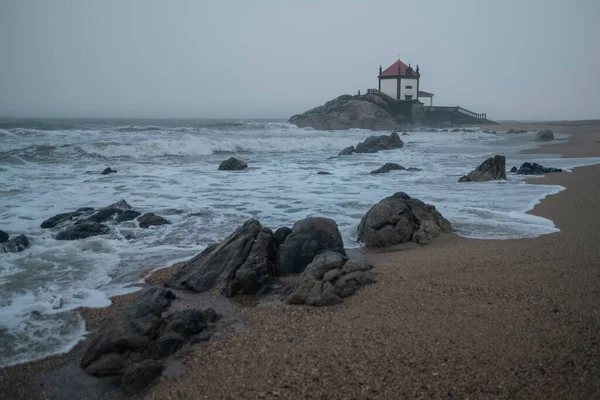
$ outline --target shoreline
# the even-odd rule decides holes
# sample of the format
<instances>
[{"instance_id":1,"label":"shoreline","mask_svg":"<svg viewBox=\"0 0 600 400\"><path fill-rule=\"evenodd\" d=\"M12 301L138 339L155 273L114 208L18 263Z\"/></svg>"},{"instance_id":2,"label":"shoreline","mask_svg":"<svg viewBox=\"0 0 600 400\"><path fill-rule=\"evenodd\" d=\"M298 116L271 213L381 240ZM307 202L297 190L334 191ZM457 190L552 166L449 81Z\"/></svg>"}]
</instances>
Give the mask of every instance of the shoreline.
<instances>
[{"instance_id":1,"label":"shoreline","mask_svg":"<svg viewBox=\"0 0 600 400\"><path fill-rule=\"evenodd\" d=\"M498 246L505 249L519 243L528 246L533 242L539 242L539 246L551 246L556 237L571 234L565 213L569 210L563 210L557 213L557 204L564 203L567 192L570 201L573 197L569 188L574 182L579 184L600 171L600 165L577 167L571 172L549 174L542 178L526 179L528 184L548 184L565 186L565 189L556 194L546 196L526 213L550 219L561 231L530 239L470 239L451 234L437 240L427 247L411 248L411 252L389 250L384 252L361 251L376 267L375 271L378 275L378 284L361 289L358 294L341 306L322 311L306 312L310 314L326 314L330 316L332 310L348 312L354 307L358 308L360 302L373 296L378 286L386 284L386 280L380 281L379 270L398 263L398 258L408 258L415 262L422 256L429 257L429 263L433 259L441 260L440 255L447 254L452 246L460 248L478 247L477 251L490 258L489 249ZM52 356L39 360L0 369L0 386L18 385L10 392L14 398L39 398L28 390L38 373L77 360L87 340L83 340L68 353ZM598 133L599 125L590 127L587 136L581 126L569 125L563 132L572 134L566 142L551 144L544 144L537 148L521 151L522 154L560 154L568 158L600 156L599 136L592 137L591 133ZM86 322L86 329L91 333L107 318L119 311L128 303L135 300L141 291L111 298L112 306L100 309L78 309ZM145 282L149 279L153 284L158 284L176 268L176 264L168 267L155 269L144 278ZM251 322L255 331L264 331L256 321L264 323L269 316L262 310L254 310L250 307L250 312L244 312ZM304 309L299 307L294 310L283 305L269 309L284 320ZM557 131L557 126L550 124L509 124L510 127L534 126L540 129L547 126ZM167 390L161 386L170 386L177 383L163 381L156 390ZM225 341L234 342L240 339L227 337ZM207 348L215 348L218 344L208 343ZM20 385L12 381L20 376ZM32 394L32 397L20 397L26 393ZM451 252L450 256L456 258L457 254ZM386 271L382 271L381 276L387 276ZM150 389L148 396L152 395L154 389ZM211 356L203 354L204 359ZM561 148L567 149L563 154ZM193 363L190 369L196 368ZM558 151L553 153L549 149ZM250 332L249 336L256 334ZM246 395L251 396L252 391Z\"/></svg>"}]
</instances>

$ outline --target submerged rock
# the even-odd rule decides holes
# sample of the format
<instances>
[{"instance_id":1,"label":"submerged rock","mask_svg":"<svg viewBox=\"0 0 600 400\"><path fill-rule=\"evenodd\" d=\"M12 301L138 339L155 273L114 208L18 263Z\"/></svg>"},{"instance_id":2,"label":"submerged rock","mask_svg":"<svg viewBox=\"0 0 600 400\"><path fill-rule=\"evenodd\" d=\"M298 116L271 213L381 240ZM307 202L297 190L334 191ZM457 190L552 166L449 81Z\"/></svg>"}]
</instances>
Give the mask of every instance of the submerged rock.
<instances>
[{"instance_id":1,"label":"submerged rock","mask_svg":"<svg viewBox=\"0 0 600 400\"><path fill-rule=\"evenodd\" d=\"M524 175L542 175L547 173L562 172L563 170L559 168L543 167L541 164L525 162L521 166L517 171L516 167L513 168L517 174ZM510 172L513 172L512 168Z\"/></svg>"},{"instance_id":2,"label":"submerged rock","mask_svg":"<svg viewBox=\"0 0 600 400\"><path fill-rule=\"evenodd\" d=\"M141 213L134 210L124 210L115 218L116 222L123 222L132 220L136 218L141 215Z\"/></svg>"},{"instance_id":3,"label":"submerged rock","mask_svg":"<svg viewBox=\"0 0 600 400\"><path fill-rule=\"evenodd\" d=\"M457 182L481 182L493 180L501 180L506 179L506 164L505 156L496 155L487 159L474 170L467 175L460 178Z\"/></svg>"},{"instance_id":4,"label":"submerged rock","mask_svg":"<svg viewBox=\"0 0 600 400\"><path fill-rule=\"evenodd\" d=\"M399 170L404 170L406 169L402 166L396 163L385 163L383 166L377 169L370 172L370 174L374 174L389 173L390 171Z\"/></svg>"},{"instance_id":5,"label":"submerged rock","mask_svg":"<svg viewBox=\"0 0 600 400\"><path fill-rule=\"evenodd\" d=\"M11 239L6 241L0 245L0 252L4 253L11 252L20 252L30 247L30 243L28 239L25 235L21 234ZM1 231L0 231L0 232L5 233Z\"/></svg>"},{"instance_id":6,"label":"submerged rock","mask_svg":"<svg viewBox=\"0 0 600 400\"><path fill-rule=\"evenodd\" d=\"M219 165L218 170L225 170L229 171L236 170L243 170L248 168L248 166L245 162L233 157L230 158L224 161Z\"/></svg>"},{"instance_id":7,"label":"submerged rock","mask_svg":"<svg viewBox=\"0 0 600 400\"><path fill-rule=\"evenodd\" d=\"M356 150L354 146L350 146L345 148L337 155L339 156L350 155L356 152Z\"/></svg>"},{"instance_id":8,"label":"submerged rock","mask_svg":"<svg viewBox=\"0 0 600 400\"><path fill-rule=\"evenodd\" d=\"M382 200L371 208L363 217L358 227L358 240L368 247L386 247L408 242L426 244L443 232L451 232L452 228L449 222L437 211L433 205L429 205L402 192L398 192L391 196Z\"/></svg>"},{"instance_id":9,"label":"submerged rock","mask_svg":"<svg viewBox=\"0 0 600 400\"><path fill-rule=\"evenodd\" d=\"M101 173L103 175L107 175L113 173L117 173L117 170L114 170L109 167L105 168Z\"/></svg>"},{"instance_id":10,"label":"submerged rock","mask_svg":"<svg viewBox=\"0 0 600 400\"><path fill-rule=\"evenodd\" d=\"M140 228L147 228L151 226L156 226L170 224L170 222L166 219L153 213L149 212L141 216L137 219L139 223Z\"/></svg>"},{"instance_id":11,"label":"submerged rock","mask_svg":"<svg viewBox=\"0 0 600 400\"><path fill-rule=\"evenodd\" d=\"M317 174L320 175L331 175L331 173L326 171L318 171Z\"/></svg>"},{"instance_id":12,"label":"submerged rock","mask_svg":"<svg viewBox=\"0 0 600 400\"><path fill-rule=\"evenodd\" d=\"M552 131L548 129L543 129L545 130L538 131L534 139L536 141L541 141L545 142L546 141L550 141L554 140L554 135Z\"/></svg>"}]
</instances>

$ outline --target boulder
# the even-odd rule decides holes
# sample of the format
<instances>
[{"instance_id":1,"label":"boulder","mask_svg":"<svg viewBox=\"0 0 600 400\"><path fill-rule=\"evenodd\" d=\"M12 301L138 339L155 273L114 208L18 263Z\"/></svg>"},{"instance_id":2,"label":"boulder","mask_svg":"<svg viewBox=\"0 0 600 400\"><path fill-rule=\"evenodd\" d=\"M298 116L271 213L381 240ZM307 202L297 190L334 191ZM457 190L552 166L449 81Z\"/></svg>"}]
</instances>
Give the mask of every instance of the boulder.
<instances>
[{"instance_id":1,"label":"boulder","mask_svg":"<svg viewBox=\"0 0 600 400\"><path fill-rule=\"evenodd\" d=\"M562 172L563 170L559 168L543 167L541 164L525 162L521 166L517 171L516 167L513 168L517 174L524 175L542 175L547 173ZM512 168L510 172L513 172Z\"/></svg>"},{"instance_id":2,"label":"boulder","mask_svg":"<svg viewBox=\"0 0 600 400\"><path fill-rule=\"evenodd\" d=\"M368 247L386 247L408 242L426 244L443 232L452 232L451 224L437 211L433 205L429 205L402 192L398 192L391 196L382 200L371 208L363 217L358 227L358 240Z\"/></svg>"},{"instance_id":3,"label":"boulder","mask_svg":"<svg viewBox=\"0 0 600 400\"><path fill-rule=\"evenodd\" d=\"M270 276L276 273L276 264L274 256L276 250L272 232L267 228L263 228L259 221L251 218L220 243L208 247L201 253L187 262L167 283L168 286L197 292L205 292L217 286L224 295L233 296L237 294L254 294L264 285L269 282Z\"/></svg>"},{"instance_id":4,"label":"boulder","mask_svg":"<svg viewBox=\"0 0 600 400\"><path fill-rule=\"evenodd\" d=\"M153 213L149 212L141 216L137 219L141 228L147 228L151 226L156 226L170 224L170 222L166 219Z\"/></svg>"},{"instance_id":5,"label":"boulder","mask_svg":"<svg viewBox=\"0 0 600 400\"><path fill-rule=\"evenodd\" d=\"M339 156L350 155L356 152L356 150L354 146L350 146L345 148L337 155Z\"/></svg>"},{"instance_id":6,"label":"boulder","mask_svg":"<svg viewBox=\"0 0 600 400\"><path fill-rule=\"evenodd\" d=\"M75 224L65 228L56 234L55 239L58 240L74 240L83 239L88 237L106 234L109 232L109 227L103 224L98 223L93 221L83 221L75 223Z\"/></svg>"},{"instance_id":7,"label":"boulder","mask_svg":"<svg viewBox=\"0 0 600 400\"><path fill-rule=\"evenodd\" d=\"M386 150L399 148L403 147L403 143L400 137L395 130L390 136L383 135L377 136L372 136L368 138L364 141L360 143L356 146L356 153L375 153L382 150Z\"/></svg>"},{"instance_id":8,"label":"boulder","mask_svg":"<svg viewBox=\"0 0 600 400\"><path fill-rule=\"evenodd\" d=\"M510 171L510 173L516 173L518 169L516 168L518 167L513 166Z\"/></svg>"},{"instance_id":9,"label":"boulder","mask_svg":"<svg viewBox=\"0 0 600 400\"><path fill-rule=\"evenodd\" d=\"M504 156L496 155L487 159L474 170L467 175L460 178L458 182L482 182L486 181L506 179L506 167L505 165L506 161Z\"/></svg>"},{"instance_id":10,"label":"boulder","mask_svg":"<svg viewBox=\"0 0 600 400\"><path fill-rule=\"evenodd\" d=\"M552 131L548 129L543 129L545 130L538 131L534 139L535 141L539 141L543 142L550 141L554 140L554 135Z\"/></svg>"},{"instance_id":11,"label":"boulder","mask_svg":"<svg viewBox=\"0 0 600 400\"><path fill-rule=\"evenodd\" d=\"M336 222L329 218L317 217L308 217L297 222L294 225L290 234L286 237L285 241L279 248L279 264L282 274L290 274L301 273L317 254L325 250L333 250L345 256L343 241Z\"/></svg>"},{"instance_id":12,"label":"boulder","mask_svg":"<svg viewBox=\"0 0 600 400\"><path fill-rule=\"evenodd\" d=\"M406 169L402 166L396 163L385 163L383 166L377 169L370 172L370 174L374 174L389 173L390 171L399 170L404 170Z\"/></svg>"},{"instance_id":13,"label":"boulder","mask_svg":"<svg viewBox=\"0 0 600 400\"><path fill-rule=\"evenodd\" d=\"M228 171L239 170L243 170L248 168L248 166L245 162L233 157L230 158L224 161L219 165L218 170L224 170Z\"/></svg>"},{"instance_id":14,"label":"boulder","mask_svg":"<svg viewBox=\"0 0 600 400\"><path fill-rule=\"evenodd\" d=\"M337 252L328 250L318 254L301 274L291 293L286 300L288 304L305 304L315 306L325 306L339 303L354 293L360 286L376 282L374 276L370 271L371 265L352 260Z\"/></svg>"},{"instance_id":15,"label":"boulder","mask_svg":"<svg viewBox=\"0 0 600 400\"><path fill-rule=\"evenodd\" d=\"M109 167L105 168L101 173L103 175L107 175L112 173L116 173L117 171L112 169Z\"/></svg>"},{"instance_id":16,"label":"boulder","mask_svg":"<svg viewBox=\"0 0 600 400\"><path fill-rule=\"evenodd\" d=\"M142 214L141 213L134 210L123 210L115 219L115 221L119 223L132 220L140 216Z\"/></svg>"},{"instance_id":17,"label":"boulder","mask_svg":"<svg viewBox=\"0 0 600 400\"><path fill-rule=\"evenodd\" d=\"M288 122L296 125L299 127L311 127L318 130L342 130L354 128L377 130L381 130L396 129L406 122L406 118L401 115L392 115L388 109L387 102L377 95L358 96L342 95L320 106L307 111L302 114L298 114L291 117Z\"/></svg>"},{"instance_id":18,"label":"boulder","mask_svg":"<svg viewBox=\"0 0 600 400\"><path fill-rule=\"evenodd\" d=\"M9 235L5 232L1 230L0 231L0 243L3 243L9 240Z\"/></svg>"},{"instance_id":19,"label":"boulder","mask_svg":"<svg viewBox=\"0 0 600 400\"><path fill-rule=\"evenodd\" d=\"M120 381L120 384L123 391L127 396L132 396L141 392L153 381L160 376L164 368L162 364L154 360L146 360L132 365L125 369Z\"/></svg>"},{"instance_id":20,"label":"boulder","mask_svg":"<svg viewBox=\"0 0 600 400\"><path fill-rule=\"evenodd\" d=\"M25 235L21 234L11 239L6 241L0 245L0 252L4 253L11 252L20 252L30 247L30 243L28 239Z\"/></svg>"}]
</instances>

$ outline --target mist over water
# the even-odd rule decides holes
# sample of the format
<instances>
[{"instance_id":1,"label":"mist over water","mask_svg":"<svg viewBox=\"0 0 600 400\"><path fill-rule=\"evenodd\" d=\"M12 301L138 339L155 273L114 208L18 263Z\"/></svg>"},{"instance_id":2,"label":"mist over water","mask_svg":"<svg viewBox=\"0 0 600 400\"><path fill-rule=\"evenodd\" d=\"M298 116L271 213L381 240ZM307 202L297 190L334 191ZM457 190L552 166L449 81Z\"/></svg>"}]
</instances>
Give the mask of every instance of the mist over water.
<instances>
[{"instance_id":1,"label":"mist over water","mask_svg":"<svg viewBox=\"0 0 600 400\"><path fill-rule=\"evenodd\" d=\"M0 125L0 228L12 235L26 234L33 245L24 252L0 254L0 367L68 350L85 334L84 322L74 310L78 307L107 307L110 296L132 290L125 285L141 280L142 272L194 256L208 245L225 237L250 217L273 229L289 225L306 216L326 216L338 222L346 247L356 247L356 229L361 217L375 203L399 190L436 206L461 236L499 239L533 237L558 231L552 221L524 213L546 195L560 192L561 186L526 185L520 177L509 174L507 181L458 184L457 179L494 154L507 155L507 168L528 161L538 161L547 166L568 168L600 161L595 159L562 159L557 156L519 155L519 150L534 146L533 133L518 135L496 135L485 133L436 133L412 132L402 137L406 147L397 150L328 159L346 146L353 145L374 133L362 130L327 132L301 129L280 121L196 120L169 121L83 120L47 120L43 121L1 120ZM135 220L111 226L110 234L76 241L57 241L52 236L57 232L39 228L42 221L56 214L84 207L103 207L124 198L136 211L157 213L173 224L140 230ZM236 172L216 171L219 163L232 155L249 163L249 170ZM416 172L402 171L379 175L368 174L386 162L396 162L404 166L422 168ZM107 166L119 171L115 174L99 174ZM321 169L332 175L316 175Z\"/></svg>"}]
</instances>

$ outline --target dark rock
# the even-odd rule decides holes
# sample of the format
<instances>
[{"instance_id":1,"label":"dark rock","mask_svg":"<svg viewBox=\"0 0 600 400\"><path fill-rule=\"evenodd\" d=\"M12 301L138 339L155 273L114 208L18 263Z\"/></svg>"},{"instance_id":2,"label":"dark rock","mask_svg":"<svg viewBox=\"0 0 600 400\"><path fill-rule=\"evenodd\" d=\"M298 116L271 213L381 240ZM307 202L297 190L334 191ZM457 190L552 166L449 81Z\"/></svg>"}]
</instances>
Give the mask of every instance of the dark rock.
<instances>
[{"instance_id":1,"label":"dark rock","mask_svg":"<svg viewBox=\"0 0 600 400\"><path fill-rule=\"evenodd\" d=\"M547 173L562 172L563 170L559 168L544 167L540 164L534 163L524 162L518 170L514 166L513 168L517 174L524 175L542 175ZM513 172L512 168L510 172Z\"/></svg>"},{"instance_id":2,"label":"dark rock","mask_svg":"<svg viewBox=\"0 0 600 400\"><path fill-rule=\"evenodd\" d=\"M136 218L142 214L134 210L124 210L115 219L118 223L132 220Z\"/></svg>"},{"instance_id":3,"label":"dark rock","mask_svg":"<svg viewBox=\"0 0 600 400\"><path fill-rule=\"evenodd\" d=\"M126 357L120 354L116 353L109 353L103 355L97 359L94 363L88 366L85 370L89 375L97 376L98 377L119 375L122 374L129 363Z\"/></svg>"},{"instance_id":4,"label":"dark rock","mask_svg":"<svg viewBox=\"0 0 600 400\"><path fill-rule=\"evenodd\" d=\"M84 221L91 221L99 223L105 222L110 219L113 215L117 214L117 215L121 213L123 211L119 209L111 207L107 207L99 210L85 219Z\"/></svg>"},{"instance_id":5,"label":"dark rock","mask_svg":"<svg viewBox=\"0 0 600 400\"><path fill-rule=\"evenodd\" d=\"M399 170L404 170L406 169L402 166L396 163L385 163L383 166L377 169L370 172L370 174L374 174L389 173L390 171Z\"/></svg>"},{"instance_id":6,"label":"dark rock","mask_svg":"<svg viewBox=\"0 0 600 400\"><path fill-rule=\"evenodd\" d=\"M536 141L542 141L542 142L555 140L554 139L554 135L552 131L548 129L543 129L545 130L538 131L534 139Z\"/></svg>"},{"instance_id":7,"label":"dark rock","mask_svg":"<svg viewBox=\"0 0 600 400\"><path fill-rule=\"evenodd\" d=\"M218 244L209 247L186 263L168 282L167 286L199 292L205 292L218 285L222 293L231 296L238 294L252 294L269 282L270 276L275 274L275 247L272 232L264 227L255 219L250 219L237 229L230 235Z\"/></svg>"},{"instance_id":8,"label":"dark rock","mask_svg":"<svg viewBox=\"0 0 600 400\"><path fill-rule=\"evenodd\" d=\"M116 173L117 171L112 169L109 167L107 167L107 168L103 170L101 174L103 175L107 175L112 173Z\"/></svg>"},{"instance_id":9,"label":"dark rock","mask_svg":"<svg viewBox=\"0 0 600 400\"><path fill-rule=\"evenodd\" d=\"M460 178L458 182L482 182L486 181L506 179L506 174L505 157L497 155L487 159L479 166L467 175Z\"/></svg>"},{"instance_id":10,"label":"dark rock","mask_svg":"<svg viewBox=\"0 0 600 400\"><path fill-rule=\"evenodd\" d=\"M162 217L150 212L151 213L146 213L138 218L137 220L139 223L140 228L147 228L151 226L157 226L161 225L170 224L170 222L166 219Z\"/></svg>"},{"instance_id":11,"label":"dark rock","mask_svg":"<svg viewBox=\"0 0 600 400\"><path fill-rule=\"evenodd\" d=\"M122 199L118 201L105 207L106 208L115 208L121 210L131 210L132 208L132 206L128 204L126 200Z\"/></svg>"},{"instance_id":12,"label":"dark rock","mask_svg":"<svg viewBox=\"0 0 600 400\"><path fill-rule=\"evenodd\" d=\"M375 153L382 150L386 150L399 148L403 147L403 143L399 136L397 132L394 131L390 136L383 135L377 136L372 136L368 138L364 141L360 143L356 146L356 153Z\"/></svg>"},{"instance_id":13,"label":"dark rock","mask_svg":"<svg viewBox=\"0 0 600 400\"><path fill-rule=\"evenodd\" d=\"M402 192L398 192L374 205L363 217L358 227L358 240L365 243L366 247L385 247L407 242L426 244L443 232L452 232L451 224L437 211L433 205L429 205Z\"/></svg>"},{"instance_id":14,"label":"dark rock","mask_svg":"<svg viewBox=\"0 0 600 400\"><path fill-rule=\"evenodd\" d=\"M320 106L307 111L305 113L292 116L288 121L300 127L311 127L318 130L342 130L354 128L377 130L381 130L396 129L406 122L406 118L401 115L394 116L390 112L387 102L377 95L370 95L353 97L349 95L342 95Z\"/></svg>"},{"instance_id":15,"label":"dark rock","mask_svg":"<svg viewBox=\"0 0 600 400\"><path fill-rule=\"evenodd\" d=\"M284 242L279 248L279 263L282 274L292 274L302 272L307 265L312 262L315 255L324 250L333 250L345 256L342 238L337 225L332 219L320 217L309 217L297 222L293 227L291 232Z\"/></svg>"},{"instance_id":16,"label":"dark rock","mask_svg":"<svg viewBox=\"0 0 600 400\"><path fill-rule=\"evenodd\" d=\"M0 243L4 243L4 242L8 241L9 237L9 235L5 232L1 230L0 231Z\"/></svg>"},{"instance_id":17,"label":"dark rock","mask_svg":"<svg viewBox=\"0 0 600 400\"><path fill-rule=\"evenodd\" d=\"M150 383L160 376L164 368L162 364L153 360L146 360L129 366L124 372L120 381L123 392L128 396L132 396L144 390Z\"/></svg>"},{"instance_id":18,"label":"dark rock","mask_svg":"<svg viewBox=\"0 0 600 400\"><path fill-rule=\"evenodd\" d=\"M360 286L375 282L373 274L369 271L373 266L353 260L349 260L341 254L333 251L324 251L317 255L301 274L297 283L286 300L290 304L306 304L314 306L324 306L336 304L342 302L344 298L353 294Z\"/></svg>"},{"instance_id":19,"label":"dark rock","mask_svg":"<svg viewBox=\"0 0 600 400\"><path fill-rule=\"evenodd\" d=\"M81 239L93 236L101 235L105 234L109 232L109 227L105 225L92 221L83 221L75 224L64 229L56 234L55 238L58 240L74 240Z\"/></svg>"},{"instance_id":20,"label":"dark rock","mask_svg":"<svg viewBox=\"0 0 600 400\"><path fill-rule=\"evenodd\" d=\"M279 246L284 243L285 240L292 230L288 227L281 227L276 230L273 236L275 246Z\"/></svg>"},{"instance_id":21,"label":"dark rock","mask_svg":"<svg viewBox=\"0 0 600 400\"><path fill-rule=\"evenodd\" d=\"M159 359L165 357L174 353L181 348L185 341L182 335L175 332L168 332L161 335L153 344L152 354L154 359Z\"/></svg>"},{"instance_id":22,"label":"dark rock","mask_svg":"<svg viewBox=\"0 0 600 400\"><path fill-rule=\"evenodd\" d=\"M219 165L218 170L225 170L229 171L236 170L243 170L248 168L248 167L247 163L233 157L230 158L224 161Z\"/></svg>"},{"instance_id":23,"label":"dark rock","mask_svg":"<svg viewBox=\"0 0 600 400\"><path fill-rule=\"evenodd\" d=\"M185 337L198 333L208 328L208 326L216 321L218 317L215 311L209 308L210 309L202 310L189 309L178 312L167 317L164 322L165 325L162 331L161 337L165 334L173 332Z\"/></svg>"},{"instance_id":24,"label":"dark rock","mask_svg":"<svg viewBox=\"0 0 600 400\"><path fill-rule=\"evenodd\" d=\"M30 243L28 239L25 235L21 234L5 242L0 245L0 252L4 253L11 252L20 252L30 247Z\"/></svg>"},{"instance_id":25,"label":"dark rock","mask_svg":"<svg viewBox=\"0 0 600 400\"><path fill-rule=\"evenodd\" d=\"M194 335L190 337L190 343L194 344L197 343L206 341L210 340L212 336L212 332L206 331L201 332L201 333Z\"/></svg>"},{"instance_id":26,"label":"dark rock","mask_svg":"<svg viewBox=\"0 0 600 400\"><path fill-rule=\"evenodd\" d=\"M330 172L322 171L318 171L317 174L320 175L331 175L331 173Z\"/></svg>"},{"instance_id":27,"label":"dark rock","mask_svg":"<svg viewBox=\"0 0 600 400\"><path fill-rule=\"evenodd\" d=\"M355 148L354 146L350 146L345 148L337 155L339 156L350 155L356 152Z\"/></svg>"},{"instance_id":28,"label":"dark rock","mask_svg":"<svg viewBox=\"0 0 600 400\"><path fill-rule=\"evenodd\" d=\"M507 130L506 133L507 134L520 134L528 132L525 130L517 130L510 128L512 129Z\"/></svg>"},{"instance_id":29,"label":"dark rock","mask_svg":"<svg viewBox=\"0 0 600 400\"><path fill-rule=\"evenodd\" d=\"M518 169L517 168L516 166L513 166L510 171L512 173L516 173Z\"/></svg>"},{"instance_id":30,"label":"dark rock","mask_svg":"<svg viewBox=\"0 0 600 400\"><path fill-rule=\"evenodd\" d=\"M73 220L83 215L91 209L81 209L74 212L70 212L58 214L42 222L40 226L42 229L53 228L62 223L68 221ZM85 211L79 211L81 210L87 210Z\"/></svg>"}]
</instances>

